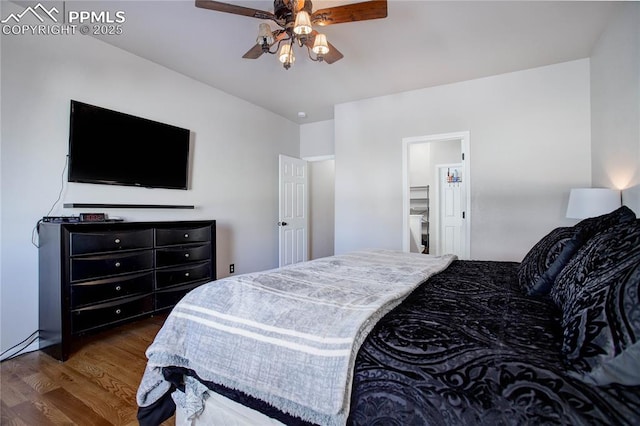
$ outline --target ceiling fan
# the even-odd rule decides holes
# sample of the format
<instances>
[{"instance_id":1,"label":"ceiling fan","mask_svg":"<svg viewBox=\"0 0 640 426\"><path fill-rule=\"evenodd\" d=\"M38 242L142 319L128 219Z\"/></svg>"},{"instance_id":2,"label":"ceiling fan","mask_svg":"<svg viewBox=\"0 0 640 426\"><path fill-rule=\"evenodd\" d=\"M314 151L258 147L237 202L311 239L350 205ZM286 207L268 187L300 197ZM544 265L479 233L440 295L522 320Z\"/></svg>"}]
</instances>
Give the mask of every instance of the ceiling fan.
<instances>
[{"instance_id":1,"label":"ceiling fan","mask_svg":"<svg viewBox=\"0 0 640 426\"><path fill-rule=\"evenodd\" d=\"M300 47L305 46L311 60L331 64L342 58L343 54L327 41L325 35L313 29L312 25L324 26L334 24L382 18L387 17L387 0L376 0L331 7L312 11L312 0L274 0L274 11L270 12L211 0L196 0L195 5L200 8L246 16L275 22L280 27L273 31L268 23L261 23L255 45L244 54L242 58L255 59L259 57L264 53L277 54L285 69L289 69L295 60L293 48L296 44Z\"/></svg>"}]
</instances>

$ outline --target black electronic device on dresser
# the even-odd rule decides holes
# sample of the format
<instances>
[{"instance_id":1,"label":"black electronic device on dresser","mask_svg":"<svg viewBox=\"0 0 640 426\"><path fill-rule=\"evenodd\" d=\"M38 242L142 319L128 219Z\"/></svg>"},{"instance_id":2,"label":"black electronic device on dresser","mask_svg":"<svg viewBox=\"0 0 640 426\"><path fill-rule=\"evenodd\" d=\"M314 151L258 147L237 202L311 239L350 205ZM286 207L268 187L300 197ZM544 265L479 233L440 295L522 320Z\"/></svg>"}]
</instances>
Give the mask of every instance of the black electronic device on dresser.
<instances>
[{"instance_id":1,"label":"black electronic device on dresser","mask_svg":"<svg viewBox=\"0 0 640 426\"><path fill-rule=\"evenodd\" d=\"M216 279L216 234L215 221L178 221L171 222L41 223L39 230L39 312L40 348L55 358L64 361L70 356L72 340L80 335L108 328L170 309L190 290L202 284Z\"/></svg>"}]
</instances>

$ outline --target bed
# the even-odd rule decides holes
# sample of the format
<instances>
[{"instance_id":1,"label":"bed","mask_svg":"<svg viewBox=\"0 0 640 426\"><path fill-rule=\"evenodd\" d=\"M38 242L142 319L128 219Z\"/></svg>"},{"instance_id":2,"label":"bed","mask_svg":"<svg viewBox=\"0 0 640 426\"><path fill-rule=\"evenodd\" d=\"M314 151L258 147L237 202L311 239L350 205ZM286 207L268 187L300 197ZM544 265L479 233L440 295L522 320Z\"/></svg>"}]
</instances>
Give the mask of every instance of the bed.
<instances>
[{"instance_id":1,"label":"bed","mask_svg":"<svg viewBox=\"0 0 640 426\"><path fill-rule=\"evenodd\" d=\"M380 250L370 250L326 258L281 269L215 281L190 293L175 307L147 353L149 360L138 393L140 425L157 424L177 410L177 424L347 424L351 425L588 424L640 424L640 220L625 206L609 214L552 230L533 247L521 262L462 261L450 256L441 257ZM275 307L265 318L254 311L259 300ZM225 299L210 307L209 302L224 293ZM293 277L295 297L290 294L291 284L281 285ZM286 317L303 318L302 326ZM288 352L305 352L301 359ZM260 287L258 295L248 288Z\"/></svg>"}]
</instances>

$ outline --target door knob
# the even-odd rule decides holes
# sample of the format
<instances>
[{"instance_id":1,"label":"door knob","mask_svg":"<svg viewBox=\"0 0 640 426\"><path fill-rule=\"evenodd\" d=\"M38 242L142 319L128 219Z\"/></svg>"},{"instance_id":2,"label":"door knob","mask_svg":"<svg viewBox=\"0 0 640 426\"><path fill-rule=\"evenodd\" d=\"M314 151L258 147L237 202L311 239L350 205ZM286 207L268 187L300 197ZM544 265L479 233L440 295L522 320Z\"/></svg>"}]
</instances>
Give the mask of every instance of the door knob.
<instances>
[{"instance_id":1,"label":"door knob","mask_svg":"<svg viewBox=\"0 0 640 426\"><path fill-rule=\"evenodd\" d=\"M278 226L287 226L287 222L278 222Z\"/></svg>"}]
</instances>

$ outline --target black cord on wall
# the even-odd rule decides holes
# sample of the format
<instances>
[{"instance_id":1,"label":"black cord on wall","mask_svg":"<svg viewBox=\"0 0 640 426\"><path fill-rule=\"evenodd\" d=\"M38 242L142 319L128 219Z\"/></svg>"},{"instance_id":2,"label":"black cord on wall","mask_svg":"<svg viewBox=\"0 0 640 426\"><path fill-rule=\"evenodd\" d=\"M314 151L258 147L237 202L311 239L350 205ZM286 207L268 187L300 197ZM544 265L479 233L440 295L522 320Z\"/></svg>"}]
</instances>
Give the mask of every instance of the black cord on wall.
<instances>
[{"instance_id":1,"label":"black cord on wall","mask_svg":"<svg viewBox=\"0 0 640 426\"><path fill-rule=\"evenodd\" d=\"M65 185L65 172L68 166L69 159L69 155L65 155L65 162L62 173L61 178L61 187L57 198L46 215L46 216L50 216L55 207L61 200ZM42 222L42 219L40 219L33 228L32 233L31 243L37 248L39 248L39 242L37 236L39 233L39 227Z\"/></svg>"},{"instance_id":2,"label":"black cord on wall","mask_svg":"<svg viewBox=\"0 0 640 426\"><path fill-rule=\"evenodd\" d=\"M39 334L41 330L36 330L23 340L15 345L7 349L0 354L1 359L6 353L15 349L20 346L23 346L19 350L6 358L0 360L3 362L14 358L21 354L22 350L23 350L30 345L36 341L40 338Z\"/></svg>"}]
</instances>

